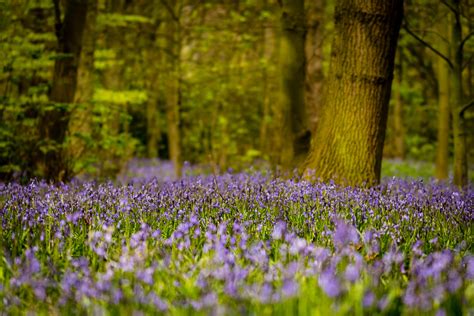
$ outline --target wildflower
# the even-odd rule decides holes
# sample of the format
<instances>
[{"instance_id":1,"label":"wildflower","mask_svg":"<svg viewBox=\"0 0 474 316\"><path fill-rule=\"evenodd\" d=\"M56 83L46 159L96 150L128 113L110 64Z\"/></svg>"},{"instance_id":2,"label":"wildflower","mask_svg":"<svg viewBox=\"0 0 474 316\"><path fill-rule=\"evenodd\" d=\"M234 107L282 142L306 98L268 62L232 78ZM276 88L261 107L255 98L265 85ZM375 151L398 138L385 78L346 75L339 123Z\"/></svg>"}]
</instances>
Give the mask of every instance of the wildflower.
<instances>
[{"instance_id":1,"label":"wildflower","mask_svg":"<svg viewBox=\"0 0 474 316\"><path fill-rule=\"evenodd\" d=\"M318 280L320 286L329 297L335 297L339 296L342 292L342 288L339 280L335 273L336 272L331 269L329 269L322 272Z\"/></svg>"}]
</instances>

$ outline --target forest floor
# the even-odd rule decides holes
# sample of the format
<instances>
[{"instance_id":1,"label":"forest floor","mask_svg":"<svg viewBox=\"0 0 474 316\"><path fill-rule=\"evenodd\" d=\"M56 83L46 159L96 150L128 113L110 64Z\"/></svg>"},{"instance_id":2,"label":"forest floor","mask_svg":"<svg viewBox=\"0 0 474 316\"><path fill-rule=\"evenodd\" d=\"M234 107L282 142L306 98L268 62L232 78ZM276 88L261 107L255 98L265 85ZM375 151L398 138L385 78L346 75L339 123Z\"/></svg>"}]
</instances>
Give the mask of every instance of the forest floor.
<instances>
[{"instance_id":1,"label":"forest floor","mask_svg":"<svg viewBox=\"0 0 474 316\"><path fill-rule=\"evenodd\" d=\"M186 166L187 177L174 181L170 164L155 162L152 166L140 161L122 175L119 182L74 181L68 184L52 185L36 181L23 185L12 183L0 184L0 310L10 314L34 312L49 314L131 314L137 312L148 314L231 314L260 315L397 314L458 315L474 313L474 192L472 188L461 191L450 185L427 180L386 176L379 186L369 189L347 188L329 184L280 179L269 172L252 171L217 175L195 175L199 170Z\"/></svg>"}]
</instances>

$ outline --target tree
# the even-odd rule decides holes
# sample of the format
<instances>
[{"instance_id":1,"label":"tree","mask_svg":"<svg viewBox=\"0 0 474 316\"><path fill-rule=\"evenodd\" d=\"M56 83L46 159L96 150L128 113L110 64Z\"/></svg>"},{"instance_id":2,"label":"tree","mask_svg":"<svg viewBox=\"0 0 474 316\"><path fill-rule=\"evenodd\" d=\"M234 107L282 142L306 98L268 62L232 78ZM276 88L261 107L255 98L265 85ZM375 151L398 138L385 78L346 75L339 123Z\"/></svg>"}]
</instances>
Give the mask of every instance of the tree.
<instances>
[{"instance_id":1,"label":"tree","mask_svg":"<svg viewBox=\"0 0 474 316\"><path fill-rule=\"evenodd\" d=\"M281 87L279 103L280 108L278 121L281 123L278 148L280 153L280 164L285 168L290 168L297 165L304 160L309 149L310 133L309 135L308 118L306 112L304 99L305 77L305 25L304 0L284 0L279 1L281 9L281 31L279 52L279 56Z\"/></svg>"},{"instance_id":2,"label":"tree","mask_svg":"<svg viewBox=\"0 0 474 316\"><path fill-rule=\"evenodd\" d=\"M43 147L43 152L41 164L44 164L44 174L47 179L59 181L72 177L70 164L67 160L64 145L65 140L70 118L70 112L67 105L73 102L77 87L79 62L81 53L83 33L84 32L87 12L87 0L67 0L63 22L61 17L59 0L54 0L56 23L56 33L58 41L58 51L59 55L56 59L55 63L53 80L50 97L50 101L56 103L47 107L42 113L40 127L40 132L42 137L46 143Z\"/></svg>"},{"instance_id":3,"label":"tree","mask_svg":"<svg viewBox=\"0 0 474 316\"><path fill-rule=\"evenodd\" d=\"M405 24L405 30L416 39L428 48L447 63L450 73L449 77L450 81L449 94L453 136L454 148L454 184L460 187L466 186L468 182L468 172L467 151L466 138L467 140L466 121L464 115L465 111L470 107L472 103L464 104L462 76L464 66L463 61L463 50L466 43L474 33L472 32L463 37L462 30L462 20L463 16L461 8L461 0L442 0L441 2L446 6L451 13L450 32L451 37L449 43L449 55L445 54L420 37L409 28L408 24Z\"/></svg>"},{"instance_id":4,"label":"tree","mask_svg":"<svg viewBox=\"0 0 474 316\"><path fill-rule=\"evenodd\" d=\"M335 37L333 41L329 75L325 84L321 119L317 134L314 138L311 153L306 163L305 174L307 178L317 177L324 181L332 179L339 183L354 185L373 184L379 182L383 147L386 127L388 107L393 76L395 52L403 11L403 0L390 0L350 1L338 0L335 9Z\"/></svg>"},{"instance_id":5,"label":"tree","mask_svg":"<svg viewBox=\"0 0 474 316\"><path fill-rule=\"evenodd\" d=\"M262 58L264 61L264 65L262 73L262 92L263 96L262 107L262 122L260 126L259 134L260 148L261 152L269 154L270 160L274 160L274 154L271 150L271 137L268 136L271 134L271 129L272 115L271 106L273 94L272 91L274 88L270 79L271 70L273 70L272 66L275 65L271 62L276 54L276 44L275 46L276 38L275 29L272 24L267 22L263 28L261 37L262 39ZM263 6L267 6L267 1L265 0Z\"/></svg>"},{"instance_id":6,"label":"tree","mask_svg":"<svg viewBox=\"0 0 474 316\"><path fill-rule=\"evenodd\" d=\"M447 179L449 174L449 148L450 126L450 113L449 90L449 66L442 58L437 58L438 94L438 129L437 136L436 159L435 175L437 179L442 180ZM442 36L439 42L439 51L446 56L449 56L449 34L447 34L449 29L445 25L439 24L439 29L438 33Z\"/></svg>"},{"instance_id":7,"label":"tree","mask_svg":"<svg viewBox=\"0 0 474 316\"><path fill-rule=\"evenodd\" d=\"M453 14L454 18L452 26L451 43L451 54L452 58L451 67L451 82L452 86L450 95L452 98L451 110L452 116L454 148L454 181L455 185L462 187L466 186L468 182L468 165L467 160L466 133L464 114L462 75L463 69L463 46L472 34L470 34L465 38L462 37L461 14L460 0L452 0L445 2Z\"/></svg>"},{"instance_id":8,"label":"tree","mask_svg":"<svg viewBox=\"0 0 474 316\"><path fill-rule=\"evenodd\" d=\"M312 134L316 133L321 105L321 95L324 76L323 71L323 32L325 9L325 0L315 0L311 1L306 1L306 34L305 45L306 67L305 94L305 104L309 119L309 128Z\"/></svg>"},{"instance_id":9,"label":"tree","mask_svg":"<svg viewBox=\"0 0 474 316\"><path fill-rule=\"evenodd\" d=\"M395 157L402 159L406 158L405 157L405 135L403 121L403 100L401 90L402 90L403 76L403 57L401 49L398 54L398 63L396 66L396 70L395 75L396 79L395 96L395 101L393 115L394 141Z\"/></svg>"},{"instance_id":10,"label":"tree","mask_svg":"<svg viewBox=\"0 0 474 316\"><path fill-rule=\"evenodd\" d=\"M91 104L94 88L93 84L94 68L94 55L96 44L96 24L98 5L97 0L87 0L87 12L84 33L88 35L83 37L82 48L79 61L77 77L77 85L73 101L75 105L72 110L68 129L68 133L71 137L71 141L67 151L68 158L72 160L80 166L73 168L73 172L79 171L86 166L80 164L90 148L91 138L91 120L92 108Z\"/></svg>"},{"instance_id":11,"label":"tree","mask_svg":"<svg viewBox=\"0 0 474 316\"><path fill-rule=\"evenodd\" d=\"M182 156L181 141L180 118L180 66L181 44L180 13L181 5L171 5L165 0L162 1L167 9L169 18L166 23L167 49L166 61L168 66L165 87L166 109L166 113L168 129L168 135L169 155L174 165L175 175L180 178L182 170Z\"/></svg>"}]
</instances>

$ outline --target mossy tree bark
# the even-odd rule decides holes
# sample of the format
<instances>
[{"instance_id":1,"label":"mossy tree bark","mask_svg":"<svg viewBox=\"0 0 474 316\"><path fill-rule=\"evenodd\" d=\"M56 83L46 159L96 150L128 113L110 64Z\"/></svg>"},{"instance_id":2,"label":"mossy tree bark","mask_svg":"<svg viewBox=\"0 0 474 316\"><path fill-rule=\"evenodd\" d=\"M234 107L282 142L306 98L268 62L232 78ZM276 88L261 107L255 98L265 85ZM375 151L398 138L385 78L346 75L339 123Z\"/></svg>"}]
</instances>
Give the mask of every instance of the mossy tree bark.
<instances>
[{"instance_id":1,"label":"mossy tree bark","mask_svg":"<svg viewBox=\"0 0 474 316\"><path fill-rule=\"evenodd\" d=\"M277 147L280 155L279 164L286 169L292 168L304 161L309 150L309 144L310 138L308 124L308 118L306 112L304 100L305 74L305 27L304 0L279 0L281 11L281 32L279 52L279 58L281 85L281 92L279 98L279 116L277 119L281 127Z\"/></svg>"},{"instance_id":2,"label":"mossy tree bark","mask_svg":"<svg viewBox=\"0 0 474 316\"><path fill-rule=\"evenodd\" d=\"M82 48L82 40L86 22L87 8L87 0L69 0L66 2L64 18L61 22L61 20L59 0L55 1L56 28L58 41L58 53L62 54L55 62L52 87L50 97L50 101L56 103L49 109L45 109L42 113L40 120L40 133L46 144L43 151L42 160L44 167L44 174L45 178L56 181L66 180L72 176L71 171L71 164L67 159L64 144L70 119L70 112L67 105L73 102L77 87L79 62Z\"/></svg>"},{"instance_id":3,"label":"mossy tree bark","mask_svg":"<svg viewBox=\"0 0 474 316\"><path fill-rule=\"evenodd\" d=\"M305 174L307 178L315 177L325 181L333 179L338 183L350 185L368 185L378 183L380 179L381 162L387 119L388 106L391 90L396 46L403 13L403 0L338 0L335 9L335 36L332 48L329 74L326 83L322 109L322 116L309 158L306 165Z\"/></svg>"}]
</instances>

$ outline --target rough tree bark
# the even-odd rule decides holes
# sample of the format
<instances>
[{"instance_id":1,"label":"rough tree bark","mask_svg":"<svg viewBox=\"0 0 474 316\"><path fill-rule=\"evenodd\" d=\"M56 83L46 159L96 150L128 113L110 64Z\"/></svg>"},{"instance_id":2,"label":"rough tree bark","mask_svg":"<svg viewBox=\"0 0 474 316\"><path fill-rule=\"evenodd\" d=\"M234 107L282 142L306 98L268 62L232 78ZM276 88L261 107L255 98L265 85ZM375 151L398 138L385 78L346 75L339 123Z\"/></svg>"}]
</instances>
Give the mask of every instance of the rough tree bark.
<instances>
[{"instance_id":1,"label":"rough tree bark","mask_svg":"<svg viewBox=\"0 0 474 316\"><path fill-rule=\"evenodd\" d=\"M350 185L371 185L379 182L383 147L387 120L388 105L391 91L396 46L403 13L403 0L338 0L335 9L335 35L332 50L329 75L326 82L322 108L322 116L309 158L306 163L305 176L311 179L318 178L324 181L333 179L338 183Z\"/></svg>"},{"instance_id":2,"label":"rough tree bark","mask_svg":"<svg viewBox=\"0 0 474 316\"><path fill-rule=\"evenodd\" d=\"M56 27L58 42L58 53L62 54L55 62L52 87L50 97L50 101L56 103L51 109L45 109L42 113L40 120L40 133L47 145L43 151L42 160L45 178L56 181L67 180L71 175L71 166L66 157L64 147L65 140L70 118L70 112L67 105L73 102L77 86L78 69L82 46L82 40L85 26L87 11L87 0L67 0L65 8L65 12L63 21L61 21L59 0L55 0Z\"/></svg>"}]
</instances>

